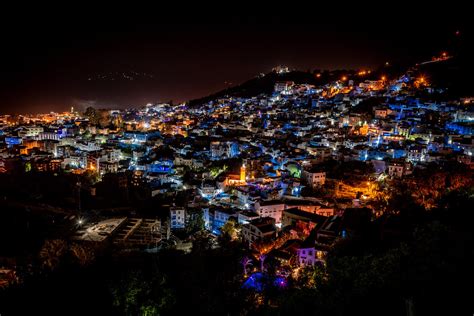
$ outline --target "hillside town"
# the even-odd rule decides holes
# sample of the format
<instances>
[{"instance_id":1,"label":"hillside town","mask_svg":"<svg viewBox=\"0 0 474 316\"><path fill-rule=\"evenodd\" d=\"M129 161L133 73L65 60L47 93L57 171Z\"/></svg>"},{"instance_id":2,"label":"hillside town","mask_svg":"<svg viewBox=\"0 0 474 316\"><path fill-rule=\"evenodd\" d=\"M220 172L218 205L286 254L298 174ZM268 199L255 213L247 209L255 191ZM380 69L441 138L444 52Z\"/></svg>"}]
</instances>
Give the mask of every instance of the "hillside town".
<instances>
[{"instance_id":1,"label":"hillside town","mask_svg":"<svg viewBox=\"0 0 474 316\"><path fill-rule=\"evenodd\" d=\"M393 205L394 196L404 193L428 211L437 207L442 191L473 187L474 117L474 97L446 97L446 89L433 84L419 69L421 64L395 76L365 69L349 72L315 72L311 74L321 85L290 80L294 71L285 66L275 67L272 73L259 75L262 80L267 76L275 76L273 92L251 96L223 95L198 105L162 103L127 109L72 109L62 113L0 116L0 177L11 187L0 192L2 212L26 210L28 216L45 218L38 228L11 227L34 239L38 230L42 240L65 240L86 252L80 260L88 260L87 251L100 252L106 248L116 253L159 253L172 250L190 254L200 247L219 249L235 241L242 245L244 255L235 263L242 266L239 278L241 287L261 293L265 287L264 276L270 276L278 288L290 287L290 280L299 280L308 268L327 266L327 255L335 245L346 239L364 240L375 235L382 244L406 239L414 232L411 224L399 220L397 216L404 209ZM3 256L0 265L0 286L5 287L22 281L23 262L16 260L20 254L12 252L11 257ZM451 57L445 53L427 63L443 63ZM52 178L59 185L49 187L46 183ZM40 184L32 186L32 177Z\"/></svg>"}]
</instances>

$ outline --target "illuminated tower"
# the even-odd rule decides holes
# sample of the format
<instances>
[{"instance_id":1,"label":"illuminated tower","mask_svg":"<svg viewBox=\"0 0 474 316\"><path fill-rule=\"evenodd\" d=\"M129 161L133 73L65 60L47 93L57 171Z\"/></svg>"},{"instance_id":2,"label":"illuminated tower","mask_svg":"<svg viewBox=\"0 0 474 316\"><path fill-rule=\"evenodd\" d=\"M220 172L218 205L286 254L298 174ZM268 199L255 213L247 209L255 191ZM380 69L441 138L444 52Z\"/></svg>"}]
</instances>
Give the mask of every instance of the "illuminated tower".
<instances>
[{"instance_id":1,"label":"illuminated tower","mask_svg":"<svg viewBox=\"0 0 474 316\"><path fill-rule=\"evenodd\" d=\"M241 167L240 170L240 180L241 182L245 182L246 180L246 167L245 162L244 162Z\"/></svg>"},{"instance_id":2,"label":"illuminated tower","mask_svg":"<svg viewBox=\"0 0 474 316\"><path fill-rule=\"evenodd\" d=\"M359 130L360 135L365 136L367 135L369 127L367 123L365 121L363 125Z\"/></svg>"}]
</instances>

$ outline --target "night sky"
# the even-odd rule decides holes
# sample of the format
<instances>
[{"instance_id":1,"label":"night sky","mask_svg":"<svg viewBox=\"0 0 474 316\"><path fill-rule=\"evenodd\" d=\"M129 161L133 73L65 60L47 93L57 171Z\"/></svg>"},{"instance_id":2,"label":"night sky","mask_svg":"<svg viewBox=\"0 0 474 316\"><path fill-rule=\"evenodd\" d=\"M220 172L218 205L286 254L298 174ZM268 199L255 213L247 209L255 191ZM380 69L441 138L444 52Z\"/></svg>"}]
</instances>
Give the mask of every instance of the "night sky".
<instances>
[{"instance_id":1,"label":"night sky","mask_svg":"<svg viewBox=\"0 0 474 316\"><path fill-rule=\"evenodd\" d=\"M386 61L405 62L422 61L446 48L456 30L461 30L463 36L470 35L468 9L454 6L428 13L419 8L398 8L382 14L367 12L358 14L350 10L345 13L323 7L273 10L253 10L240 14L243 10L229 8L220 13L200 13L191 9L185 12L143 8L139 10L124 8L117 11L89 8L69 8L59 13L50 8L8 9L2 11L1 32L0 114L11 113L62 111L74 106L81 109L89 105L101 108L140 106L150 102L170 101L179 102L206 95L242 82L279 64L303 70L319 68L326 69L377 67Z\"/></svg>"}]
</instances>

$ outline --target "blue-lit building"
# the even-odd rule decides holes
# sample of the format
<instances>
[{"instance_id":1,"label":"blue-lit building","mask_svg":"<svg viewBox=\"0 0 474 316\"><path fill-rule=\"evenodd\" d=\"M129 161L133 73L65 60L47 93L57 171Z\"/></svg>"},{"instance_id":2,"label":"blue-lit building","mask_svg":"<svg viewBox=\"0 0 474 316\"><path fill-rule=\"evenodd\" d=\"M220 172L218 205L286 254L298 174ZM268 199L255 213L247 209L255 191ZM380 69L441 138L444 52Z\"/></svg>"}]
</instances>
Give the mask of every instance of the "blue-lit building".
<instances>
[{"instance_id":1,"label":"blue-lit building","mask_svg":"<svg viewBox=\"0 0 474 316\"><path fill-rule=\"evenodd\" d=\"M127 139L131 140L135 142L146 142L148 137L148 135L147 133L137 132L125 132L124 134L124 138Z\"/></svg>"},{"instance_id":2,"label":"blue-lit building","mask_svg":"<svg viewBox=\"0 0 474 316\"><path fill-rule=\"evenodd\" d=\"M9 148L15 145L20 145L22 142L22 138L13 136L9 136L11 137L5 137L5 142Z\"/></svg>"},{"instance_id":3,"label":"blue-lit building","mask_svg":"<svg viewBox=\"0 0 474 316\"><path fill-rule=\"evenodd\" d=\"M470 122L451 122L446 124L446 128L449 130L453 131L462 135L474 135L474 123Z\"/></svg>"},{"instance_id":4,"label":"blue-lit building","mask_svg":"<svg viewBox=\"0 0 474 316\"><path fill-rule=\"evenodd\" d=\"M239 214L235 210L231 209L217 208L205 208L203 213L205 228L211 231L215 234L220 234L220 229L231 217L237 219Z\"/></svg>"},{"instance_id":5,"label":"blue-lit building","mask_svg":"<svg viewBox=\"0 0 474 316\"><path fill-rule=\"evenodd\" d=\"M153 163L149 164L146 165L146 170L147 172L158 173L168 173L166 174L172 173L173 169L173 161L171 160L160 160L162 161L157 161Z\"/></svg>"}]
</instances>

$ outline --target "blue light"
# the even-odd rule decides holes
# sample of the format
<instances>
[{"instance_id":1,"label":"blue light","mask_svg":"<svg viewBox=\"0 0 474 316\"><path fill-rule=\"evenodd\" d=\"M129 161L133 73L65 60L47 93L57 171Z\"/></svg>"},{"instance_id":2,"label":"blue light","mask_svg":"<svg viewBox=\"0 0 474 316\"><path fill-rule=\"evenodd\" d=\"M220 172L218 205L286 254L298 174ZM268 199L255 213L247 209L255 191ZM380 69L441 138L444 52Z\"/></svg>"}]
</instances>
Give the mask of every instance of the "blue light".
<instances>
[{"instance_id":1,"label":"blue light","mask_svg":"<svg viewBox=\"0 0 474 316\"><path fill-rule=\"evenodd\" d=\"M265 278L272 278L273 280L273 285L279 288L284 288L287 286L287 282L285 278L280 276L273 277L269 276L266 275L260 272L255 272L257 273L254 273L246 280L242 286L242 288L247 289L252 289L258 292L264 291L265 287Z\"/></svg>"},{"instance_id":2,"label":"blue light","mask_svg":"<svg viewBox=\"0 0 474 316\"><path fill-rule=\"evenodd\" d=\"M14 145L18 145L22 143L22 139L18 137L6 137L5 140L5 142L9 147Z\"/></svg>"}]
</instances>

